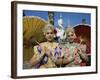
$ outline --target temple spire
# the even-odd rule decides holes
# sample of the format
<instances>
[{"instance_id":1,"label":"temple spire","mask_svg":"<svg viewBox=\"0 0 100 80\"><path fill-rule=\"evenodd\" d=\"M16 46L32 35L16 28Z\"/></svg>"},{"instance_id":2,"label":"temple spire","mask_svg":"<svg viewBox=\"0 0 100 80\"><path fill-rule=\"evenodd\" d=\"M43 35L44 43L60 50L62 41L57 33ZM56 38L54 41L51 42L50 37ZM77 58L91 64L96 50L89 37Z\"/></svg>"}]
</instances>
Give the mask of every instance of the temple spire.
<instances>
[{"instance_id":1,"label":"temple spire","mask_svg":"<svg viewBox=\"0 0 100 80\"><path fill-rule=\"evenodd\" d=\"M53 26L54 24L54 12L48 12L48 18L49 24L50 22Z\"/></svg>"},{"instance_id":2,"label":"temple spire","mask_svg":"<svg viewBox=\"0 0 100 80\"><path fill-rule=\"evenodd\" d=\"M64 28L63 24L64 25L62 14L60 14L60 18L58 19L58 23L59 27L63 29Z\"/></svg>"}]
</instances>

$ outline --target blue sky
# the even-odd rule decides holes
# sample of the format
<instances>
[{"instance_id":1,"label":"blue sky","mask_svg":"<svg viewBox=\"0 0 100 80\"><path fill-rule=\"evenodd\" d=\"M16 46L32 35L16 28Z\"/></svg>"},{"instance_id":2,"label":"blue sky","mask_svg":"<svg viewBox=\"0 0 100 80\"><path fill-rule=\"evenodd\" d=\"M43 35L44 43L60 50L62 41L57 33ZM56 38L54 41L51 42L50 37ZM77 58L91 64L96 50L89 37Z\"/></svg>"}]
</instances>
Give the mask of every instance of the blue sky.
<instances>
[{"instance_id":1,"label":"blue sky","mask_svg":"<svg viewBox=\"0 0 100 80\"><path fill-rule=\"evenodd\" d=\"M85 19L87 24L91 25L91 14L87 13L80 13L76 12L78 13L68 12L54 12L54 26L58 26L58 22L57 24L59 17L60 19L60 15L62 15L62 18L64 22L64 27L67 27L68 25L68 21L72 27L73 26L81 23L82 23L82 19ZM48 11L37 11L29 10L25 10L23 12L25 17L26 16L37 16L42 18L46 20L47 22L48 18Z\"/></svg>"}]
</instances>

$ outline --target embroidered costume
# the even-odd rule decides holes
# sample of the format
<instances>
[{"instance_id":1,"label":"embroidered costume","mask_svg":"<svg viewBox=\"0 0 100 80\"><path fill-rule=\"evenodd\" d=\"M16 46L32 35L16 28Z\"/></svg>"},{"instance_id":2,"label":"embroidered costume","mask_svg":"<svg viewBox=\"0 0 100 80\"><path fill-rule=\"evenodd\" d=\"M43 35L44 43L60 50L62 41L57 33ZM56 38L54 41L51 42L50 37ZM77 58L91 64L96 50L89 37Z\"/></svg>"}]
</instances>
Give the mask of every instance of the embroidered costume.
<instances>
[{"instance_id":1,"label":"embroidered costume","mask_svg":"<svg viewBox=\"0 0 100 80\"><path fill-rule=\"evenodd\" d=\"M40 43L41 44L34 47L34 60L36 60L37 61L37 64L35 65L35 68L54 68L54 67L57 67L55 63L58 58L61 57L64 55L62 54L62 48L61 47L59 47L58 43L52 42L52 43L49 43L49 42ZM49 54L47 55L47 54ZM48 55L50 55L48 56Z\"/></svg>"},{"instance_id":2,"label":"embroidered costume","mask_svg":"<svg viewBox=\"0 0 100 80\"><path fill-rule=\"evenodd\" d=\"M65 66L67 67L76 66L80 66L80 65L82 61L82 59L81 54L86 55L86 45L82 45L77 43L71 43L71 45L68 41L63 47L65 48L64 56L64 60L65 58L67 63Z\"/></svg>"}]
</instances>

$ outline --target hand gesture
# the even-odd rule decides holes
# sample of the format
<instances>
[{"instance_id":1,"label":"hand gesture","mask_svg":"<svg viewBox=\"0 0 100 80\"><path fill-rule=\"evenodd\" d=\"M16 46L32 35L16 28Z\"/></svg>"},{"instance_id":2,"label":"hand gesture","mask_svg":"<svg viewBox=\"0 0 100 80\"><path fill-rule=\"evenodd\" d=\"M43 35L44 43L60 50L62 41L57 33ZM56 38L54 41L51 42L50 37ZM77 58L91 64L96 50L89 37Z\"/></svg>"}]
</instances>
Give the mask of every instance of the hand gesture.
<instances>
[{"instance_id":1,"label":"hand gesture","mask_svg":"<svg viewBox=\"0 0 100 80\"><path fill-rule=\"evenodd\" d=\"M46 47L44 47L43 51L44 49L44 54L45 54L49 57L53 56L52 55L52 52L50 51L51 50Z\"/></svg>"}]
</instances>

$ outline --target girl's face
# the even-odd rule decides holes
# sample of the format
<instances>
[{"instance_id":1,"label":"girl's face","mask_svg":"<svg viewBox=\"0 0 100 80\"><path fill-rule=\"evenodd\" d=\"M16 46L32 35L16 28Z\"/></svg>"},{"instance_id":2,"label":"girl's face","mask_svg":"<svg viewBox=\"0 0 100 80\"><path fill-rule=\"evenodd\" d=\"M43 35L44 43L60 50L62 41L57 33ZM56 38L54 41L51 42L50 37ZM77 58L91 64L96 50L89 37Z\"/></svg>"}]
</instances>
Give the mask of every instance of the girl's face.
<instances>
[{"instance_id":1,"label":"girl's face","mask_svg":"<svg viewBox=\"0 0 100 80\"><path fill-rule=\"evenodd\" d=\"M46 37L47 41L52 42L54 38L54 31L50 29L48 30L47 30L45 34L45 39Z\"/></svg>"},{"instance_id":2,"label":"girl's face","mask_svg":"<svg viewBox=\"0 0 100 80\"><path fill-rule=\"evenodd\" d=\"M68 41L71 43L74 42L75 36L76 38L75 33L71 32L70 32L67 34Z\"/></svg>"}]
</instances>

